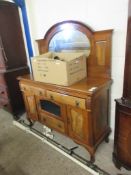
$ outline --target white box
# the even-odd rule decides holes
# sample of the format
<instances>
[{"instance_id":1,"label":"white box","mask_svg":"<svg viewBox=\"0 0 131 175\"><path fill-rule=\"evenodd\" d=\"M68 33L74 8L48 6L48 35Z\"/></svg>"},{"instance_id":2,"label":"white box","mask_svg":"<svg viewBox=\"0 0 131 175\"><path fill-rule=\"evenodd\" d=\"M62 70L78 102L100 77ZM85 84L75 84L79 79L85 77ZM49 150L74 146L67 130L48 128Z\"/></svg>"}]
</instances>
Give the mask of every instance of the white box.
<instances>
[{"instance_id":1,"label":"white box","mask_svg":"<svg viewBox=\"0 0 131 175\"><path fill-rule=\"evenodd\" d=\"M72 53L64 52L66 53L60 52L48 52L46 53L32 58L32 65L34 80L37 81L42 82L55 84L60 85L68 86L74 83L79 81L87 76L87 65L86 60L87 56L83 53Z\"/></svg>"}]
</instances>

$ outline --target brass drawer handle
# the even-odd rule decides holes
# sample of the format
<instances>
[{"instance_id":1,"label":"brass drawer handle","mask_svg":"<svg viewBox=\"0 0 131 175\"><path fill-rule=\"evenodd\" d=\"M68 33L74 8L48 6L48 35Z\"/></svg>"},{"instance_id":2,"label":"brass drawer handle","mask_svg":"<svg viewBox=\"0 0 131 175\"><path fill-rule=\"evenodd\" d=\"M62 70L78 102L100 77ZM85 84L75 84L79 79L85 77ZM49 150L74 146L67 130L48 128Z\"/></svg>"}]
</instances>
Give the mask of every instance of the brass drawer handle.
<instances>
[{"instance_id":1,"label":"brass drawer handle","mask_svg":"<svg viewBox=\"0 0 131 175\"><path fill-rule=\"evenodd\" d=\"M50 95L50 99L53 100L54 100L54 99L53 95Z\"/></svg>"},{"instance_id":2,"label":"brass drawer handle","mask_svg":"<svg viewBox=\"0 0 131 175\"><path fill-rule=\"evenodd\" d=\"M46 118L43 118L43 122L46 122Z\"/></svg>"},{"instance_id":3,"label":"brass drawer handle","mask_svg":"<svg viewBox=\"0 0 131 175\"><path fill-rule=\"evenodd\" d=\"M79 101L75 101L75 104L78 108L80 106L80 102Z\"/></svg>"},{"instance_id":4,"label":"brass drawer handle","mask_svg":"<svg viewBox=\"0 0 131 175\"><path fill-rule=\"evenodd\" d=\"M23 90L26 90L26 87L23 87Z\"/></svg>"},{"instance_id":5,"label":"brass drawer handle","mask_svg":"<svg viewBox=\"0 0 131 175\"><path fill-rule=\"evenodd\" d=\"M42 95L42 93L43 92L39 91L39 95Z\"/></svg>"},{"instance_id":6,"label":"brass drawer handle","mask_svg":"<svg viewBox=\"0 0 131 175\"><path fill-rule=\"evenodd\" d=\"M60 129L62 127L59 123L58 126Z\"/></svg>"}]
</instances>

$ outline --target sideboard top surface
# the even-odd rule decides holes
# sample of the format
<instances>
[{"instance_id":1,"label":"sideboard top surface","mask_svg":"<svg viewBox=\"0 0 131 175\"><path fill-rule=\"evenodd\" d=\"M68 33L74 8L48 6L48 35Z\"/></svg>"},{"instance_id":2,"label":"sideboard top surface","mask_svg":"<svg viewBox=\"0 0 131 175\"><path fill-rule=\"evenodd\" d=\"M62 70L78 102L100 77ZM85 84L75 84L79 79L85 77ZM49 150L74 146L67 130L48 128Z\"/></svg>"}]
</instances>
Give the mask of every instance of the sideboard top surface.
<instances>
[{"instance_id":1,"label":"sideboard top surface","mask_svg":"<svg viewBox=\"0 0 131 175\"><path fill-rule=\"evenodd\" d=\"M34 85L38 86L36 87L41 87L51 90L67 92L75 92L87 95L91 95L95 92L104 87L109 87L112 81L111 79L106 79L100 78L102 79L94 78L86 78L70 86L64 86L52 84L35 81L33 78L33 75L32 74L28 74L23 76L18 77L18 79L31 84Z\"/></svg>"}]
</instances>

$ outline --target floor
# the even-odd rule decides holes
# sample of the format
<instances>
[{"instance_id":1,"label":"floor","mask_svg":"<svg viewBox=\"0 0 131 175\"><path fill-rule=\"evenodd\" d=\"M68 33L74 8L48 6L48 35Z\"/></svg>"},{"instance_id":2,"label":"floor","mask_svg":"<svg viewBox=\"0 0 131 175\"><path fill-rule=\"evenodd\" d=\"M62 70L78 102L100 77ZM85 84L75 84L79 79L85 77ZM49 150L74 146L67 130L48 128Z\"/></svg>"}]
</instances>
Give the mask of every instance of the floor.
<instances>
[{"instance_id":1,"label":"floor","mask_svg":"<svg viewBox=\"0 0 131 175\"><path fill-rule=\"evenodd\" d=\"M2 126L0 130L0 170L3 174L0 173L0 175L16 175L14 174L21 175L46 175L48 174L53 175L57 174L66 175L92 175L88 171L83 168L52 148L46 144L44 144L38 139L34 136L32 136L21 129L21 130L15 126L13 124L12 120L12 116L7 112L3 110L0 110L0 125ZM110 141L108 144L104 142L99 146L96 152L96 159L95 164L103 170L107 172L111 175L115 175L119 174L126 175L131 175L131 171L128 171L123 168L119 170L115 167L112 161L113 141ZM76 146L79 146L74 152L79 155L88 160L89 160L89 154L84 148L76 144L70 139L52 130L53 139L69 149ZM36 122L35 128L39 130L44 131L43 126ZM25 115L23 117L25 120ZM11 128L11 132L9 132Z\"/></svg>"},{"instance_id":2,"label":"floor","mask_svg":"<svg viewBox=\"0 0 131 175\"><path fill-rule=\"evenodd\" d=\"M91 174L80 166L79 166L75 163L46 144L34 136L15 126L13 124L11 115L6 112L2 110L0 110L0 175L91 175Z\"/></svg>"}]
</instances>

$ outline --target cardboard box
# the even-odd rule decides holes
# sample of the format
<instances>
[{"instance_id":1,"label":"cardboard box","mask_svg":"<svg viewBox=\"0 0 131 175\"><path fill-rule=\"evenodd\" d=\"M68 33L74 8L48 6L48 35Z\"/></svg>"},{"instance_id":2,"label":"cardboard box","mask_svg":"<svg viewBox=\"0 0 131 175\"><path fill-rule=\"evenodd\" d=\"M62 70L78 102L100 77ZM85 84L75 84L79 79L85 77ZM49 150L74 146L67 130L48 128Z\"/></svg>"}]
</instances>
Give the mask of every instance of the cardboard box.
<instances>
[{"instance_id":1,"label":"cardboard box","mask_svg":"<svg viewBox=\"0 0 131 175\"><path fill-rule=\"evenodd\" d=\"M60 52L62 53L54 52L48 52L44 54L36 57L33 57L32 60L32 65L34 80L41 82L50 83L60 85L68 86L74 83L79 81L87 76L87 72L86 68L87 68L86 60L87 56L85 54L81 53L67 53Z\"/></svg>"}]
</instances>

